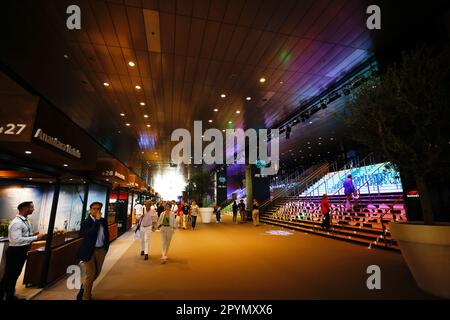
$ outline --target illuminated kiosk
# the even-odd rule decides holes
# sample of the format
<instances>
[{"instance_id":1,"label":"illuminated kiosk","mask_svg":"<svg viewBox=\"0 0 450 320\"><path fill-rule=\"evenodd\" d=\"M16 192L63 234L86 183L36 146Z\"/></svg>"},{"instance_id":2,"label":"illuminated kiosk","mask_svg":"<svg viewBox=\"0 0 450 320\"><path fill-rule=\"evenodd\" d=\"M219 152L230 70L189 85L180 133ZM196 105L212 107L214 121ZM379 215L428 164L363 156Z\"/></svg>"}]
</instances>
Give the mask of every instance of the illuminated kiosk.
<instances>
[{"instance_id":1,"label":"illuminated kiosk","mask_svg":"<svg viewBox=\"0 0 450 320\"><path fill-rule=\"evenodd\" d=\"M211 207L203 207L205 208L200 208L200 212L201 220L202 223L211 223L211 217L213 213L214 209Z\"/></svg>"}]
</instances>

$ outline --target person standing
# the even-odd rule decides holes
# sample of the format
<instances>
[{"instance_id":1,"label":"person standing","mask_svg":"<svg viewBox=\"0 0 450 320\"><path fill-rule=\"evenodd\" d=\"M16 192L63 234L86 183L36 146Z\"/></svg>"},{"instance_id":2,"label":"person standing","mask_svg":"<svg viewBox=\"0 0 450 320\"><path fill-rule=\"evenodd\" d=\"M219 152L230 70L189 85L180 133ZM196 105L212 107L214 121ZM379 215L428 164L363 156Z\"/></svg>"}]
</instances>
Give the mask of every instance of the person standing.
<instances>
[{"instance_id":1,"label":"person standing","mask_svg":"<svg viewBox=\"0 0 450 320\"><path fill-rule=\"evenodd\" d=\"M144 256L144 260L148 260L148 256L150 237L152 230L153 222L153 218L151 212L151 203L150 201L146 201L143 214L141 218L140 225L140 229L141 251L141 256Z\"/></svg>"},{"instance_id":2,"label":"person standing","mask_svg":"<svg viewBox=\"0 0 450 320\"><path fill-rule=\"evenodd\" d=\"M236 223L237 223L237 216L238 210L238 206L235 200L234 199L232 207L233 217L233 222Z\"/></svg>"},{"instance_id":3,"label":"person standing","mask_svg":"<svg viewBox=\"0 0 450 320\"><path fill-rule=\"evenodd\" d=\"M238 208L240 215L241 219L241 223L244 223L246 221L245 216L246 215L245 210L245 204L243 200L244 199L241 199L239 205L238 204Z\"/></svg>"},{"instance_id":4,"label":"person standing","mask_svg":"<svg viewBox=\"0 0 450 320\"><path fill-rule=\"evenodd\" d=\"M352 202L352 197L355 193L356 195L356 190L353 184L352 177L352 176L353 175L349 174L344 182L343 186L344 190L344 193L346 197L346 201L345 210L347 212L351 210L352 209L351 200Z\"/></svg>"},{"instance_id":5,"label":"person standing","mask_svg":"<svg viewBox=\"0 0 450 320\"><path fill-rule=\"evenodd\" d=\"M175 226L175 216L173 213L171 204L167 203L164 211L159 217L157 225L161 230L162 252L161 262L166 263L168 259L167 255L172 237L173 237Z\"/></svg>"},{"instance_id":6,"label":"person standing","mask_svg":"<svg viewBox=\"0 0 450 320\"><path fill-rule=\"evenodd\" d=\"M190 228L193 230L195 230L196 222L199 210L199 208L195 200L193 200L192 203L192 205L190 209L191 223L192 227Z\"/></svg>"},{"instance_id":7,"label":"person standing","mask_svg":"<svg viewBox=\"0 0 450 320\"><path fill-rule=\"evenodd\" d=\"M216 223L221 223L221 209L220 205L216 204L216 206L214 208L214 212L216 216Z\"/></svg>"},{"instance_id":8,"label":"person standing","mask_svg":"<svg viewBox=\"0 0 450 320\"><path fill-rule=\"evenodd\" d=\"M133 209L135 218L136 219L136 223L140 220L143 214L144 208L144 206L138 202L137 202Z\"/></svg>"},{"instance_id":9,"label":"person standing","mask_svg":"<svg viewBox=\"0 0 450 320\"><path fill-rule=\"evenodd\" d=\"M78 260L80 260L83 273L82 286L77 296L77 300L92 300L92 289L93 283L99 275L101 271L105 257L109 248L109 234L107 222L102 216L101 210L103 206L103 204L99 202L93 202L90 206L90 214L86 219L81 222L80 232L83 237L83 239L77 255Z\"/></svg>"},{"instance_id":10,"label":"person standing","mask_svg":"<svg viewBox=\"0 0 450 320\"><path fill-rule=\"evenodd\" d=\"M324 194L322 198L321 205L321 212L323 215L323 221L321 226L326 229L329 229L330 225L330 204L328 200L327 194Z\"/></svg>"},{"instance_id":11,"label":"person standing","mask_svg":"<svg viewBox=\"0 0 450 320\"><path fill-rule=\"evenodd\" d=\"M190 211L190 207L188 203L189 202L183 202L182 210L183 214L183 228L186 229L187 227L187 223Z\"/></svg>"},{"instance_id":12,"label":"person standing","mask_svg":"<svg viewBox=\"0 0 450 320\"><path fill-rule=\"evenodd\" d=\"M260 208L258 201L255 199L253 199L252 204L252 218L254 226L258 226L259 224L259 206Z\"/></svg>"},{"instance_id":13,"label":"person standing","mask_svg":"<svg viewBox=\"0 0 450 320\"><path fill-rule=\"evenodd\" d=\"M30 248L30 244L34 241L43 240L46 236L45 234L33 233L33 229L32 224L28 221L27 217L32 214L34 210L34 206L33 202L29 201L20 203L17 208L19 212L17 216L12 220L8 227L8 232L9 246L6 251L6 261L4 274L0 284L0 301L2 301L6 295L6 300L16 300L20 299L15 296L15 288L17 280L20 275L27 258L27 254Z\"/></svg>"},{"instance_id":14,"label":"person standing","mask_svg":"<svg viewBox=\"0 0 450 320\"><path fill-rule=\"evenodd\" d=\"M165 206L164 201L160 201L158 205L157 210L158 218L160 217L161 213L165 210Z\"/></svg>"}]
</instances>

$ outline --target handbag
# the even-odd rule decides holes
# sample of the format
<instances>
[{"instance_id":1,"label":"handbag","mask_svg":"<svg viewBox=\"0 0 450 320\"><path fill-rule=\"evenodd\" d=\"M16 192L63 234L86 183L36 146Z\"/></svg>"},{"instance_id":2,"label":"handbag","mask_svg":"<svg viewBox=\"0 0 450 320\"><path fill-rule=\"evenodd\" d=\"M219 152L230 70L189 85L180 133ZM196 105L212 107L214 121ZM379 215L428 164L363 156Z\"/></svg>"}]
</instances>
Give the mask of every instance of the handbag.
<instances>
[{"instance_id":1,"label":"handbag","mask_svg":"<svg viewBox=\"0 0 450 320\"><path fill-rule=\"evenodd\" d=\"M141 217L135 230L135 239L140 239L141 237L140 226L141 228L142 217Z\"/></svg>"}]
</instances>

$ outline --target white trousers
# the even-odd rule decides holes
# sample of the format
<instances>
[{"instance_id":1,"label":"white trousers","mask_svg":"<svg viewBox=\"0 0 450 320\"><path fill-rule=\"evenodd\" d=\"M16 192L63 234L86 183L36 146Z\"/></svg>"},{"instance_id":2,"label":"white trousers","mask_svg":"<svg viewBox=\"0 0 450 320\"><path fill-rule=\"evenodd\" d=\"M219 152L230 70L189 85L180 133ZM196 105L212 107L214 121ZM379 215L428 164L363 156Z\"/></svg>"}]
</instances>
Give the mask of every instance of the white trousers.
<instances>
[{"instance_id":1,"label":"white trousers","mask_svg":"<svg viewBox=\"0 0 450 320\"><path fill-rule=\"evenodd\" d=\"M174 232L172 228L170 227L161 226L161 232L160 230L162 245L162 256L163 258L167 257L167 255L172 237Z\"/></svg>"},{"instance_id":2,"label":"white trousers","mask_svg":"<svg viewBox=\"0 0 450 320\"><path fill-rule=\"evenodd\" d=\"M148 254L149 249L150 237L152 229L152 226L148 226L148 227L141 226L140 228L141 238L141 251L144 251L144 254Z\"/></svg>"}]
</instances>

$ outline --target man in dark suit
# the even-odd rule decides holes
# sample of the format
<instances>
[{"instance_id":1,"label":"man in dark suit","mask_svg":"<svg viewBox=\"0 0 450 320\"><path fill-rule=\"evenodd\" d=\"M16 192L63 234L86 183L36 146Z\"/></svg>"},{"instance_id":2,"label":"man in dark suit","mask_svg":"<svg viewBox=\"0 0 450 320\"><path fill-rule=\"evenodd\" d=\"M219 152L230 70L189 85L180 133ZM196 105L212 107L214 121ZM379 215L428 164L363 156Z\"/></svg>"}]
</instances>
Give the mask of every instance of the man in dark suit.
<instances>
[{"instance_id":1,"label":"man in dark suit","mask_svg":"<svg viewBox=\"0 0 450 320\"><path fill-rule=\"evenodd\" d=\"M82 263L83 273L82 286L77 296L77 300L91 300L92 296L91 293L93 283L100 273L107 252L109 247L109 233L106 219L102 218L101 215L102 203L98 202L93 202L90 206L90 214L86 219L82 221L80 231L82 236L84 237L78 253L77 257Z\"/></svg>"}]
</instances>

